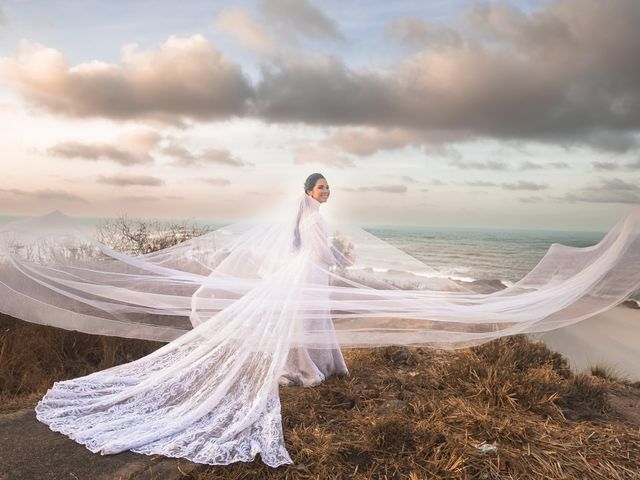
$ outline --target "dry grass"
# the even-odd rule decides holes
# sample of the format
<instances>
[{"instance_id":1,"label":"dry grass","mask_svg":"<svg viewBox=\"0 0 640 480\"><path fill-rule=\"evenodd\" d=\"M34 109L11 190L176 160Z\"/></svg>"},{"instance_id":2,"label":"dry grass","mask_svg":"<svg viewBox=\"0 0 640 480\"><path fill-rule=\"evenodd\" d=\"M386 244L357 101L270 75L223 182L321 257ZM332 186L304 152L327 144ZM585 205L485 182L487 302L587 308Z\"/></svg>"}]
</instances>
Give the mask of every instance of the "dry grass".
<instances>
[{"instance_id":1,"label":"dry grass","mask_svg":"<svg viewBox=\"0 0 640 480\"><path fill-rule=\"evenodd\" d=\"M607 379L614 381L622 380L624 375L621 375L615 367L602 363L596 363L590 367L590 371L591 375L602 378Z\"/></svg>"},{"instance_id":2,"label":"dry grass","mask_svg":"<svg viewBox=\"0 0 640 480\"><path fill-rule=\"evenodd\" d=\"M283 424L287 445L295 464L272 470L259 461L222 467L204 467L189 476L188 480L237 479L307 479L380 478L399 479L451 478L471 479L518 478L568 478L611 479L640 477L640 432L637 425L627 423L609 406L608 393L633 387L593 375L572 375L562 357L516 336L458 352L442 352L425 349L394 347L345 351L351 377L333 378L316 388L289 387L281 389ZM88 335L31 324L0 316L0 408L4 411L33 406L54 380L79 376L142 356L159 347L159 343ZM477 447L483 443L496 445L497 452L481 453Z\"/></svg>"},{"instance_id":3,"label":"dry grass","mask_svg":"<svg viewBox=\"0 0 640 480\"><path fill-rule=\"evenodd\" d=\"M640 473L640 433L637 426L623 423L607 404L607 392L617 388L616 384L593 376L571 374L564 360L541 345L517 337L497 341L481 347L455 352L440 352L423 349L390 348L346 352L352 377L331 379L321 386L310 389L295 387L281 390L285 437L295 465L272 470L258 463L212 468L191 477L198 480L256 478L316 478L320 479L367 478L413 479L434 478L488 479L499 478L591 478L595 479L638 478ZM482 454L477 447L483 443L497 445L497 453Z\"/></svg>"},{"instance_id":4,"label":"dry grass","mask_svg":"<svg viewBox=\"0 0 640 480\"><path fill-rule=\"evenodd\" d=\"M81 376L144 356L159 348L163 343L92 335L29 323L0 314L0 414L26 407L34 406L37 401L55 381Z\"/></svg>"}]
</instances>

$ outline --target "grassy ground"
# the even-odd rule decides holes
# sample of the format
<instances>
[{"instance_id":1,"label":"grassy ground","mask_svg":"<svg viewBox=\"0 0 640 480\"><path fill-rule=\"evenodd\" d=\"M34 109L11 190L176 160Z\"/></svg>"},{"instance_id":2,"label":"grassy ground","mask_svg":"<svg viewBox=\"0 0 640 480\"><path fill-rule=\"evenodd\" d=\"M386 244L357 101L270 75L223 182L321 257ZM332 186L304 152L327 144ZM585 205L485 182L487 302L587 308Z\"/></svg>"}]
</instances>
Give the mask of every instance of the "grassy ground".
<instances>
[{"instance_id":1,"label":"grassy ground","mask_svg":"<svg viewBox=\"0 0 640 480\"><path fill-rule=\"evenodd\" d=\"M54 381L81 376L142 357L160 347L163 343L129 339L92 335L29 323L0 314L0 413L5 413L28 407L34 406Z\"/></svg>"},{"instance_id":2,"label":"grassy ground","mask_svg":"<svg viewBox=\"0 0 640 480\"><path fill-rule=\"evenodd\" d=\"M316 388L289 387L281 389L283 424L287 445L295 464L272 470L259 462L222 467L204 467L189 476L189 480L264 478L270 479L301 478L335 479L352 478L424 479L429 478L489 479L500 478L582 478L595 479L640 478L640 428L633 416L625 415L623 406L640 399L640 386L617 381L606 368L594 369L595 375L571 374L563 358L521 337L513 337L471 349L447 352L416 348L357 349L344 352L352 375L342 378L333 378ZM54 381L79 376L142 356L159 347L159 343L88 335L35 325L0 316L0 411L5 412L33 406Z\"/></svg>"}]
</instances>

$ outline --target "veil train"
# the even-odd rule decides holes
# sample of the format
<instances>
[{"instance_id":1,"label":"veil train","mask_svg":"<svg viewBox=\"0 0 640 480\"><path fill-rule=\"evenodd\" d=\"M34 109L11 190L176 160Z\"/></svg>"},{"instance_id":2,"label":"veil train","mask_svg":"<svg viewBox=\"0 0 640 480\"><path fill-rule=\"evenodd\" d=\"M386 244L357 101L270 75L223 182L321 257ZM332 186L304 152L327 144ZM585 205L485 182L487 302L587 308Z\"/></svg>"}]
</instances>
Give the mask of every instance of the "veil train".
<instances>
[{"instance_id":1,"label":"veil train","mask_svg":"<svg viewBox=\"0 0 640 480\"><path fill-rule=\"evenodd\" d=\"M513 286L493 293L478 293L359 228L347 225L330 226L319 213L319 203L305 194L270 217L251 223L237 223L148 255L128 256L99 242L79 223L59 212L9 223L0 228L0 311L23 320L90 333L166 341L166 345L146 357L82 377L55 383L36 407L38 419L94 451L106 454L127 450L189 459L198 463L219 464L252 460L257 453L271 467L291 462L282 434L278 389L283 375L294 382L310 385L322 380L323 371L303 370L311 364L292 360L291 352L301 352L314 362L325 362L324 373L346 373L338 347L405 345L457 348L480 344L503 336L548 331L589 318L619 304L640 287L640 206L618 221L598 244L583 249L553 243L539 263Z\"/></svg>"}]
</instances>

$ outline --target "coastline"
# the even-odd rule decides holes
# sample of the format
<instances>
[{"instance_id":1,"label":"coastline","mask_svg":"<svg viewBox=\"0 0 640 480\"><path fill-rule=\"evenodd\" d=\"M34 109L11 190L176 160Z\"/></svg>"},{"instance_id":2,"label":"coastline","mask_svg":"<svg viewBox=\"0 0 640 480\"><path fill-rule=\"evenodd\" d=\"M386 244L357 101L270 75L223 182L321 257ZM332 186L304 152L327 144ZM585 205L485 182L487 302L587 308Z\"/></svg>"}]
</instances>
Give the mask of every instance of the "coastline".
<instances>
[{"instance_id":1,"label":"coastline","mask_svg":"<svg viewBox=\"0 0 640 480\"><path fill-rule=\"evenodd\" d=\"M531 337L542 341L551 349L561 354L569 361L571 368L575 371L588 371L591 367L598 366L610 369L618 378L633 381L640 381L640 309L629 305L626 301L618 306L572 325Z\"/></svg>"},{"instance_id":2,"label":"coastline","mask_svg":"<svg viewBox=\"0 0 640 480\"><path fill-rule=\"evenodd\" d=\"M571 325L547 332L528 335L531 340L543 342L548 348L559 353L566 358L573 372L589 372L592 367L604 368L620 379L635 382L640 380L640 304L636 290L633 294L635 298L630 297L611 309ZM497 279L480 279L469 282L457 282L479 293L490 293L507 287L507 282Z\"/></svg>"}]
</instances>

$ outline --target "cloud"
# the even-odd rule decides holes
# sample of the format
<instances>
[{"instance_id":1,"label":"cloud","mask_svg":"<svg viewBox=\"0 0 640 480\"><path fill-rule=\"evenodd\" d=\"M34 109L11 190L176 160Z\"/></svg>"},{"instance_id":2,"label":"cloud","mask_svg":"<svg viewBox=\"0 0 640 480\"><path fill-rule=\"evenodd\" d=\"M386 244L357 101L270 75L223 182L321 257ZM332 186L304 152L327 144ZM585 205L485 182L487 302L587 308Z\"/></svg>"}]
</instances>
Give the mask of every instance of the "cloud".
<instances>
[{"instance_id":1,"label":"cloud","mask_svg":"<svg viewBox=\"0 0 640 480\"><path fill-rule=\"evenodd\" d=\"M419 145L424 142L424 137L419 132L397 129L359 128L341 128L322 142L323 145L338 148L350 154L363 157L372 155L382 150L390 150L402 148L413 145Z\"/></svg>"},{"instance_id":2,"label":"cloud","mask_svg":"<svg viewBox=\"0 0 640 480\"><path fill-rule=\"evenodd\" d=\"M612 0L605 9L599 0L556 0L531 13L525 13L513 7L490 3L472 10L468 15L470 28L461 33L461 43L436 49L424 49L391 68L377 70L352 68L335 57L310 55L303 59L288 58L266 68L256 90L256 108L258 115L269 121L330 125L338 125L448 132L469 139L482 138L535 140L564 145L585 144L608 151L624 151L638 147L637 131L640 126L640 63L632 61L640 49L640 4L635 0Z\"/></svg>"},{"instance_id":3,"label":"cloud","mask_svg":"<svg viewBox=\"0 0 640 480\"><path fill-rule=\"evenodd\" d=\"M235 156L229 151L223 148L210 148L197 153L194 153L175 140L171 140L169 144L160 149L162 154L173 159L170 165L176 167L203 167L207 165L214 164L233 167L244 167L253 166L254 164L250 162L246 162Z\"/></svg>"},{"instance_id":4,"label":"cloud","mask_svg":"<svg viewBox=\"0 0 640 480\"><path fill-rule=\"evenodd\" d=\"M187 167L200 164L199 156L193 153L184 146L173 141L162 148L161 153L166 156L173 158L174 160L170 165L177 166Z\"/></svg>"},{"instance_id":5,"label":"cloud","mask_svg":"<svg viewBox=\"0 0 640 480\"><path fill-rule=\"evenodd\" d=\"M162 186L165 182L161 179L156 177L143 175L134 175L121 174L117 175L107 176L99 175L97 182L105 184L119 186Z\"/></svg>"},{"instance_id":6,"label":"cloud","mask_svg":"<svg viewBox=\"0 0 640 480\"><path fill-rule=\"evenodd\" d=\"M537 184L533 182L520 180L516 184L510 183L502 183L502 188L509 190L542 190L548 188L548 185L544 184Z\"/></svg>"},{"instance_id":7,"label":"cloud","mask_svg":"<svg viewBox=\"0 0 640 480\"><path fill-rule=\"evenodd\" d=\"M344 127L336 130L330 135L319 143L319 145L334 148L355 156L367 157L383 151L396 150L408 147L421 148L427 155L454 158L460 158L460 153L445 144L464 138L457 133L438 131L424 131L394 128L359 127Z\"/></svg>"},{"instance_id":8,"label":"cloud","mask_svg":"<svg viewBox=\"0 0 640 480\"><path fill-rule=\"evenodd\" d=\"M305 59L284 58L270 65L265 65L262 70L262 78L256 88L254 107L257 115L268 121L277 122L300 122L317 125L332 125L393 126L396 120L394 113L398 109L394 102L399 99L394 96L382 74L352 70L335 57L309 54Z\"/></svg>"},{"instance_id":9,"label":"cloud","mask_svg":"<svg viewBox=\"0 0 640 480\"><path fill-rule=\"evenodd\" d=\"M527 13L505 3L482 3L473 7L451 27L410 18L397 20L395 30L408 39L422 38L428 44L394 64L376 68L351 66L335 56L303 51L266 59L254 86L239 67L200 35L185 38L171 37L156 50L142 51L135 45L124 46L120 65L96 61L72 65L59 51L22 41L17 58L0 57L0 76L31 104L63 116L163 121L178 124L186 119L207 121L225 119L233 116L258 118L268 123L285 123L413 132L402 141L403 133L369 135L380 145L360 146L346 138L333 139L355 155L368 156L381 149L400 148L405 145L437 146L485 138L543 142L567 146L585 146L609 152L634 151L640 147L640 62L634 61L640 48L640 2L634 0L573 0L552 0ZM340 38L337 24L306 0L263 0L258 7L264 22L235 21L246 27L245 40L260 29L270 32L269 28L308 38ZM258 33L252 40L255 46L265 42Z\"/></svg>"},{"instance_id":10,"label":"cloud","mask_svg":"<svg viewBox=\"0 0 640 480\"><path fill-rule=\"evenodd\" d=\"M638 169L640 169L640 157L633 162L626 164L626 167L633 170Z\"/></svg>"},{"instance_id":11,"label":"cloud","mask_svg":"<svg viewBox=\"0 0 640 480\"><path fill-rule=\"evenodd\" d=\"M232 8L224 10L215 20L215 25L221 32L230 36L246 48L260 54L270 54L275 52L276 48L275 42L271 36L261 24L253 20L250 15L246 10L239 8Z\"/></svg>"},{"instance_id":12,"label":"cloud","mask_svg":"<svg viewBox=\"0 0 640 480\"><path fill-rule=\"evenodd\" d=\"M355 163L348 157L338 152L334 149L322 146L304 145L294 148L294 163L300 165L312 163L313 164L319 164L332 167L342 168L355 166Z\"/></svg>"},{"instance_id":13,"label":"cloud","mask_svg":"<svg viewBox=\"0 0 640 480\"><path fill-rule=\"evenodd\" d=\"M591 163L595 170L605 171L624 170L635 170L640 168L640 160L636 160L636 161L623 164L616 162L611 161L605 162L595 161Z\"/></svg>"},{"instance_id":14,"label":"cloud","mask_svg":"<svg viewBox=\"0 0 640 480\"><path fill-rule=\"evenodd\" d=\"M539 170L544 168L544 166L540 164L527 160L521 163L518 169L522 171L527 170Z\"/></svg>"},{"instance_id":15,"label":"cloud","mask_svg":"<svg viewBox=\"0 0 640 480\"><path fill-rule=\"evenodd\" d=\"M537 203L543 200L543 198L539 196L529 196L527 197L520 197L519 196L518 201L522 203Z\"/></svg>"},{"instance_id":16,"label":"cloud","mask_svg":"<svg viewBox=\"0 0 640 480\"><path fill-rule=\"evenodd\" d=\"M47 153L54 156L67 159L78 159L95 161L102 160L109 160L127 166L132 165L153 163L151 152L156 146L160 140L160 135L152 131L138 131L124 134L111 143L91 143L72 141L61 142L47 149Z\"/></svg>"},{"instance_id":17,"label":"cloud","mask_svg":"<svg viewBox=\"0 0 640 480\"><path fill-rule=\"evenodd\" d=\"M612 162L601 162L595 161L597 162L592 162L592 166L597 170L605 170L607 171L616 170L622 167L618 163Z\"/></svg>"},{"instance_id":18,"label":"cloud","mask_svg":"<svg viewBox=\"0 0 640 480\"><path fill-rule=\"evenodd\" d=\"M47 153L61 158L91 160L91 161L106 160L113 161L125 166L150 164L154 162L154 153L158 153L171 159L170 166L189 168L189 167L202 168L208 165L217 165L233 167L247 167L255 165L234 156L229 150L222 148L210 148L195 152L185 147L180 140L169 136L164 138L156 132L147 130L129 132L119 136L114 141L107 143L89 143L70 141L60 143L49 148ZM128 178L150 181L151 176L145 180L141 177L127 177L121 178L101 177L101 183L117 182L122 181L126 183ZM152 185L149 183L140 183L140 185Z\"/></svg>"},{"instance_id":19,"label":"cloud","mask_svg":"<svg viewBox=\"0 0 640 480\"><path fill-rule=\"evenodd\" d=\"M312 39L323 39L344 40L343 35L339 31L335 22L307 0L260 0L259 4L259 8L262 14L267 21L276 28L293 35L305 37Z\"/></svg>"},{"instance_id":20,"label":"cloud","mask_svg":"<svg viewBox=\"0 0 640 480\"><path fill-rule=\"evenodd\" d=\"M395 177L397 177L407 183L418 184L423 183L420 181L415 179L415 178L405 175L400 175L402 176L395 175Z\"/></svg>"},{"instance_id":21,"label":"cloud","mask_svg":"<svg viewBox=\"0 0 640 480\"><path fill-rule=\"evenodd\" d=\"M493 183L495 182L481 181L468 181L467 180L466 185L473 186L485 187L492 186L496 186L499 184Z\"/></svg>"},{"instance_id":22,"label":"cloud","mask_svg":"<svg viewBox=\"0 0 640 480\"><path fill-rule=\"evenodd\" d=\"M447 163L452 166L464 169L498 170L497 171L509 170L509 166L503 161L499 160L473 161L467 161L457 158L453 158Z\"/></svg>"},{"instance_id":23,"label":"cloud","mask_svg":"<svg viewBox=\"0 0 640 480\"><path fill-rule=\"evenodd\" d=\"M152 120L158 122L179 123L184 117L202 120L215 120L245 113L248 101L252 93L250 85L239 67L217 50L201 34L184 38L172 36L155 51L143 51L135 44L125 45L122 50L122 63L118 65L96 61L71 65L64 55L56 50L24 40L20 42L17 58L0 57L0 76L32 105L59 115L71 117L103 117L120 120L127 119Z\"/></svg>"},{"instance_id":24,"label":"cloud","mask_svg":"<svg viewBox=\"0 0 640 480\"><path fill-rule=\"evenodd\" d=\"M227 149L220 149L213 148L203 151L199 156L199 158L202 163L215 164L237 167L242 167L250 165L253 165L234 156Z\"/></svg>"},{"instance_id":25,"label":"cloud","mask_svg":"<svg viewBox=\"0 0 640 480\"><path fill-rule=\"evenodd\" d=\"M412 47L439 48L457 46L461 45L462 41L461 35L453 29L448 27L427 22L415 17L404 17L392 21L389 26L387 32L390 38L405 46Z\"/></svg>"},{"instance_id":26,"label":"cloud","mask_svg":"<svg viewBox=\"0 0 640 480\"><path fill-rule=\"evenodd\" d=\"M86 202L86 200L78 196L62 190L48 189L40 189L32 191L27 191L19 189L0 189L0 193L12 195L39 200L65 201L76 202Z\"/></svg>"},{"instance_id":27,"label":"cloud","mask_svg":"<svg viewBox=\"0 0 640 480\"><path fill-rule=\"evenodd\" d=\"M220 186L222 187L231 185L231 181L227 179L223 178L211 177L207 177L209 178L205 178L199 179L202 181L209 184L216 186Z\"/></svg>"},{"instance_id":28,"label":"cloud","mask_svg":"<svg viewBox=\"0 0 640 480\"><path fill-rule=\"evenodd\" d=\"M184 200L184 196L174 195L166 195L161 196L147 195L122 195L117 197L117 199L122 201L129 202L151 202L156 203L168 200Z\"/></svg>"},{"instance_id":29,"label":"cloud","mask_svg":"<svg viewBox=\"0 0 640 480\"><path fill-rule=\"evenodd\" d=\"M140 155L126 151L118 147L107 144L90 144L70 141L60 143L48 149L47 152L52 155L63 158L72 159L97 160L111 160L124 165L148 163L152 163L152 157L146 154Z\"/></svg>"},{"instance_id":30,"label":"cloud","mask_svg":"<svg viewBox=\"0 0 640 480\"><path fill-rule=\"evenodd\" d=\"M623 153L636 148L639 144L638 139L635 133L595 130L584 142L598 150L608 152L614 152Z\"/></svg>"},{"instance_id":31,"label":"cloud","mask_svg":"<svg viewBox=\"0 0 640 480\"><path fill-rule=\"evenodd\" d=\"M390 193L401 194L406 192L408 188L404 185L392 184L385 184L381 185L375 185L356 188L347 187L342 189L349 192L369 192Z\"/></svg>"},{"instance_id":32,"label":"cloud","mask_svg":"<svg viewBox=\"0 0 640 480\"><path fill-rule=\"evenodd\" d=\"M627 182L619 178L612 179L600 179L599 184L594 184L569 192L562 197L556 197L557 199L564 200L571 202L612 203L633 204L640 204L640 183L636 178L631 182Z\"/></svg>"},{"instance_id":33,"label":"cloud","mask_svg":"<svg viewBox=\"0 0 640 480\"><path fill-rule=\"evenodd\" d=\"M223 10L214 20L214 26L222 33L232 38L245 48L263 57L263 61L268 61L269 57L282 58L300 54L305 51L301 47L301 39L322 40L345 40L334 21L328 17L320 10L306 0L263 0L258 3L258 15L243 7L234 7Z\"/></svg>"}]
</instances>

